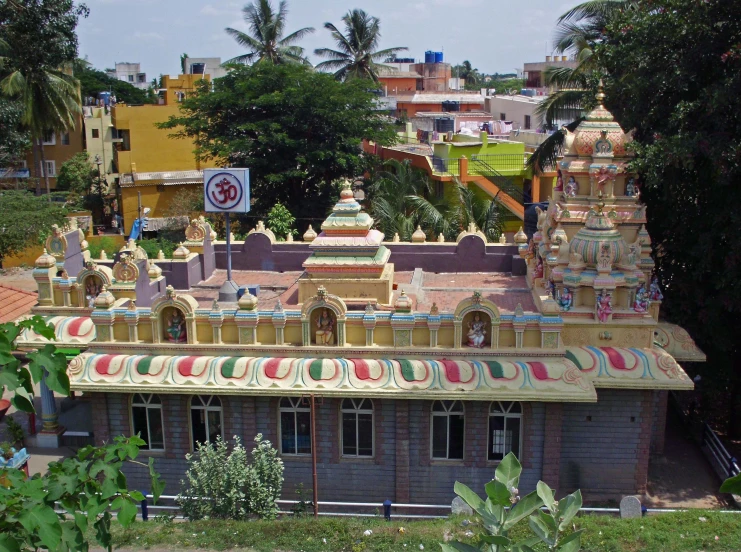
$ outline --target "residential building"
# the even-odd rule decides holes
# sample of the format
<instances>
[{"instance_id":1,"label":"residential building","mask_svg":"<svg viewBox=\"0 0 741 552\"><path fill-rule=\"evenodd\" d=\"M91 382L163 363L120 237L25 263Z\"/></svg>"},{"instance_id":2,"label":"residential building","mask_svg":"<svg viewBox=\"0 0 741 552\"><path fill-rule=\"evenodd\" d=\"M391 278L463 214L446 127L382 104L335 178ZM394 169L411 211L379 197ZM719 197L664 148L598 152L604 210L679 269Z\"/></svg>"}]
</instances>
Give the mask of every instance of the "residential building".
<instances>
[{"instance_id":1,"label":"residential building","mask_svg":"<svg viewBox=\"0 0 741 552\"><path fill-rule=\"evenodd\" d=\"M478 92L456 91L458 92L400 92L395 94L396 104L396 118L408 118L415 117L420 112L454 112L481 111L484 106L484 97Z\"/></svg>"},{"instance_id":2,"label":"residential building","mask_svg":"<svg viewBox=\"0 0 741 552\"><path fill-rule=\"evenodd\" d=\"M546 56L545 61L539 62L525 63L523 69L523 73L526 83L526 88L535 90L538 95L547 95L556 90L552 87L546 86L544 74L547 68L574 68L578 66L578 62L570 59L566 56Z\"/></svg>"},{"instance_id":3,"label":"residential building","mask_svg":"<svg viewBox=\"0 0 741 552\"><path fill-rule=\"evenodd\" d=\"M39 155L38 165L39 171L35 171L33 148L30 149L26 156L26 163L30 170L30 175L33 179L39 174L42 181L41 188L45 191L44 174L49 174L50 191L56 189L57 176L62 164L78 153L85 151L83 116L77 115L75 119L75 127L65 132L51 131L45 135L43 139L45 163L42 163ZM30 187L35 187L35 184L29 184Z\"/></svg>"},{"instance_id":4,"label":"residential building","mask_svg":"<svg viewBox=\"0 0 741 552\"><path fill-rule=\"evenodd\" d=\"M118 176L114 151L114 145L120 141L115 130L110 109L105 107L93 107L87 106L83 108L84 119L83 117L85 147L91 161L99 170L101 175L106 181L109 187L114 185Z\"/></svg>"},{"instance_id":5,"label":"residential building","mask_svg":"<svg viewBox=\"0 0 741 552\"><path fill-rule=\"evenodd\" d=\"M150 229L155 229L166 214L168 199L178 189L165 187L173 184L180 188L203 182L193 176L194 172L214 165L210 162L202 162L194 153L195 146L191 140L171 138L172 130L157 128L156 124L164 122L179 112L179 103L195 90L196 83L203 78L210 79L209 75L187 74L174 77L164 76L159 105L144 105L134 106L118 104L112 108L112 121L116 133L115 162L119 175L119 203L124 221L125 234L129 234L134 221L139 215L139 191L146 200L142 202L142 207L150 207Z\"/></svg>"},{"instance_id":6,"label":"residential building","mask_svg":"<svg viewBox=\"0 0 741 552\"><path fill-rule=\"evenodd\" d=\"M430 229L418 229L411 243L387 242L354 198L349 181L318 235L310 228L301 243L280 242L261 222L244 240L231 243L231 274L245 292L237 302L218 301L227 263L226 243L213 241L206 221L193 221L172 259L151 259L131 241L117 259L85 263L84 245L74 232L51 236L34 272L39 291L37 312L55 325L58 348L81 350L69 363L70 387L89 405L95 445L122 434L143 436L142 466L124 464L130 487L147 488L146 457L153 457L168 486L177 488L197 443L236 436L249 443L257 432L274 443L286 467L282 498L294 499L296 485L313 486L321 501L450 505L456 480L481 490L506 453L515 452L524 467L519 494L530 493L541 479L562 495L578 488L591 503L645 493L651 454L663 451L669 391L690 391L694 386L679 362L702 362L705 358L682 328L659 321L663 298L654 272L645 208L637 198L626 145L629 138L601 104L567 140L565 157L559 162L562 188L539 216L537 230L530 238L520 229L511 243L490 244L474 224L462 230L455 242L431 241ZM44 338L26 330L18 340L23 350L44 344ZM50 400L42 402L48 435L58 433ZM450 150L475 147L455 142Z\"/></svg>"},{"instance_id":7,"label":"residential building","mask_svg":"<svg viewBox=\"0 0 741 552\"><path fill-rule=\"evenodd\" d=\"M145 73L140 71L140 63L120 62L115 62L115 70L107 70L106 73L111 77L126 82L138 88L146 90L150 85Z\"/></svg>"},{"instance_id":8,"label":"residential building","mask_svg":"<svg viewBox=\"0 0 741 552\"><path fill-rule=\"evenodd\" d=\"M227 69L222 66L220 57L200 58L193 58L189 57L185 59L185 74L204 75L208 75L212 81L215 79L223 77L227 74Z\"/></svg>"}]
</instances>

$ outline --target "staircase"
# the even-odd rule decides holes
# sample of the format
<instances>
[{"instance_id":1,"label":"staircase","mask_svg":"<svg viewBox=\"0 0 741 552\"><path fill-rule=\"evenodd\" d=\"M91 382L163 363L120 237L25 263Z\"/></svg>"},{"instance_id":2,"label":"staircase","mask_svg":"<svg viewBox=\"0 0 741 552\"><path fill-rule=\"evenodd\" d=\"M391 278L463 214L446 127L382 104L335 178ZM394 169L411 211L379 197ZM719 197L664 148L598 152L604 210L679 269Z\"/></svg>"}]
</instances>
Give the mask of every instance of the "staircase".
<instances>
[{"instance_id":1,"label":"staircase","mask_svg":"<svg viewBox=\"0 0 741 552\"><path fill-rule=\"evenodd\" d=\"M474 174L482 176L484 180L477 180L473 182L486 192L521 220L524 220L524 203L531 201L524 196L523 190L515 184L512 179L500 173L482 158L473 154L469 163L469 174Z\"/></svg>"}]
</instances>

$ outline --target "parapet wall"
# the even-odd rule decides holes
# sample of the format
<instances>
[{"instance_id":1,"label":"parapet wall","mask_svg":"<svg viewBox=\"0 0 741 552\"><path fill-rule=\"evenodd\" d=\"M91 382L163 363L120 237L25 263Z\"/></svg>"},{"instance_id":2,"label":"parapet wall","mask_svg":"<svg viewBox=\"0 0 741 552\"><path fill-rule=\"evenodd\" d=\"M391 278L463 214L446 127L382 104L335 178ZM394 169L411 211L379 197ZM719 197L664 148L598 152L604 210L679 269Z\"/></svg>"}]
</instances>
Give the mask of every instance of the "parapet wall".
<instances>
[{"instance_id":1,"label":"parapet wall","mask_svg":"<svg viewBox=\"0 0 741 552\"><path fill-rule=\"evenodd\" d=\"M427 272L498 272L524 274L524 264L519 257L516 244L485 244L480 237L473 235L463 237L458 243L431 243L383 242L391 252L390 260L396 271L412 271L417 268ZM302 263L311 255L310 244L303 242L282 242L272 243L269 237L261 232L248 235L245 242L232 242L232 269L237 270L270 271L282 272L303 270ZM217 269L226 269L226 243L217 241L214 245Z\"/></svg>"}]
</instances>

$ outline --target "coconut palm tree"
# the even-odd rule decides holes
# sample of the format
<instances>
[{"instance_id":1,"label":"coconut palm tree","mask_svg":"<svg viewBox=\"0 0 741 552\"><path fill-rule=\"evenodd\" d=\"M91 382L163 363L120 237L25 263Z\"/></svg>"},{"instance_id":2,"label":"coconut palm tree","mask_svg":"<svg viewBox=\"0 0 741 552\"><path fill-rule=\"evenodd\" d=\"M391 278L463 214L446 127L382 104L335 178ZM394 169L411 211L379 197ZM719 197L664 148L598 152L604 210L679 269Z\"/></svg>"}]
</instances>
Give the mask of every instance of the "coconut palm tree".
<instances>
[{"instance_id":1,"label":"coconut palm tree","mask_svg":"<svg viewBox=\"0 0 741 552\"><path fill-rule=\"evenodd\" d=\"M0 82L0 91L3 95L17 99L23 108L22 124L30 130L32 139L40 154L47 195L51 191L44 150L44 138L49 132L66 131L75 127L77 115L82 112L79 81L71 75L71 71L43 67L25 73L18 69L5 69L7 59L0 57L0 74L3 78ZM37 184L37 195L41 191ZM38 174L39 167L34 168ZM6 46L0 43L0 48Z\"/></svg>"},{"instance_id":2,"label":"coconut palm tree","mask_svg":"<svg viewBox=\"0 0 741 552\"><path fill-rule=\"evenodd\" d=\"M574 7L558 18L555 39L555 53L573 52L578 63L575 68L547 68L544 75L546 85L556 87L557 91L547 97L538 105L536 112L542 119L546 128L553 128L555 121L572 121L565 127L573 132L583 118L583 113L594 106L594 94L598 82L604 74L594 48L603 38L605 29L612 18L624 10L633 8L638 2L632 0L589 0ZM528 164L540 172L543 167L553 166L560 153L564 142L565 134L562 128L543 142L529 159Z\"/></svg>"},{"instance_id":3,"label":"coconut palm tree","mask_svg":"<svg viewBox=\"0 0 741 552\"><path fill-rule=\"evenodd\" d=\"M286 63L293 63L310 64L304 56L304 49L293 44L315 30L310 27L303 28L284 37L285 25L288 12L286 0L280 0L277 12L269 0L255 0L254 3L243 6L243 17L249 28L250 34L231 28L225 28L226 32L231 36L241 45L247 48L249 52L231 59L226 63L249 63L265 61L275 64Z\"/></svg>"},{"instance_id":4,"label":"coconut palm tree","mask_svg":"<svg viewBox=\"0 0 741 552\"><path fill-rule=\"evenodd\" d=\"M377 62L391 57L398 52L407 50L407 47L395 47L382 50L376 50L380 37L380 22L378 18L371 16L361 9L355 9L348 12L342 19L345 26L345 33L340 32L334 24L328 22L323 26L329 30L338 47L338 50L323 48L314 50L316 55L328 59L317 65L317 69L335 71L335 76L342 81L352 78L366 78L377 82L379 69L389 67Z\"/></svg>"}]
</instances>

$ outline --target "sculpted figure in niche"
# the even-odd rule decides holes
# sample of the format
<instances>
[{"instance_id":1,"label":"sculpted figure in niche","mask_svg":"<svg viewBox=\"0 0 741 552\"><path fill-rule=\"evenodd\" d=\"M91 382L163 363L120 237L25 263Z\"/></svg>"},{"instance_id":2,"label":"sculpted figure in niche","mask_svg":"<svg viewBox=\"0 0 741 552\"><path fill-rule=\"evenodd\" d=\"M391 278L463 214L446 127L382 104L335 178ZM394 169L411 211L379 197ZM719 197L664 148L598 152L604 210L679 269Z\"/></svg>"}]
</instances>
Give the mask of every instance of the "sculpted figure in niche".
<instances>
[{"instance_id":1,"label":"sculpted figure in niche","mask_svg":"<svg viewBox=\"0 0 741 552\"><path fill-rule=\"evenodd\" d=\"M560 169L559 169L557 173L557 182L556 186L554 190L560 192L564 190L564 186L562 173Z\"/></svg>"},{"instance_id":2,"label":"sculpted figure in niche","mask_svg":"<svg viewBox=\"0 0 741 552\"><path fill-rule=\"evenodd\" d=\"M562 311L569 311L573 304L573 296L571 291L568 287L564 287L563 290L559 296L558 301L560 307Z\"/></svg>"},{"instance_id":3,"label":"sculpted figure in niche","mask_svg":"<svg viewBox=\"0 0 741 552\"><path fill-rule=\"evenodd\" d=\"M600 295L597 296L596 304L597 316L601 323L606 323L613 311L612 310L611 300L612 298L610 293L603 289Z\"/></svg>"},{"instance_id":4,"label":"sculpted figure in niche","mask_svg":"<svg viewBox=\"0 0 741 552\"><path fill-rule=\"evenodd\" d=\"M633 177L629 178L626 184L626 188L625 195L628 197L632 197L636 196L636 189L635 180Z\"/></svg>"},{"instance_id":5,"label":"sculpted figure in niche","mask_svg":"<svg viewBox=\"0 0 741 552\"><path fill-rule=\"evenodd\" d=\"M467 344L469 347L480 348L484 347L486 336L487 324L481 318L480 314L476 313L473 318L473 319L468 325L469 330L467 334L468 339Z\"/></svg>"},{"instance_id":6,"label":"sculpted figure in niche","mask_svg":"<svg viewBox=\"0 0 741 552\"><path fill-rule=\"evenodd\" d=\"M176 309L172 309L170 315L165 317L166 323L165 331L167 340L174 343L182 343L187 341L187 331L184 317L180 310Z\"/></svg>"},{"instance_id":7,"label":"sculpted figure in niche","mask_svg":"<svg viewBox=\"0 0 741 552\"><path fill-rule=\"evenodd\" d=\"M642 284L638 289L636 293L636 297L633 308L635 312L643 313L647 312L649 304L649 296L644 286Z\"/></svg>"},{"instance_id":8,"label":"sculpted figure in niche","mask_svg":"<svg viewBox=\"0 0 741 552\"><path fill-rule=\"evenodd\" d=\"M566 196L571 198L575 197L578 193L578 184L573 176L570 176L565 188L565 192Z\"/></svg>"},{"instance_id":9,"label":"sculpted figure in niche","mask_svg":"<svg viewBox=\"0 0 741 552\"><path fill-rule=\"evenodd\" d=\"M320 315L317 319L316 325L315 340L317 345L332 345L334 341L334 321L328 308L323 308Z\"/></svg>"},{"instance_id":10,"label":"sculpted figure in niche","mask_svg":"<svg viewBox=\"0 0 741 552\"><path fill-rule=\"evenodd\" d=\"M87 302L88 308L93 308L95 300L100 293L102 289L102 283L97 276L90 276L86 279L85 288L85 295Z\"/></svg>"},{"instance_id":11,"label":"sculpted figure in niche","mask_svg":"<svg viewBox=\"0 0 741 552\"><path fill-rule=\"evenodd\" d=\"M650 286L649 297L651 301L663 301L663 295L660 289L659 283L657 278L658 277L654 276L651 281Z\"/></svg>"},{"instance_id":12,"label":"sculpted figure in niche","mask_svg":"<svg viewBox=\"0 0 741 552\"><path fill-rule=\"evenodd\" d=\"M599 190L604 192L604 187L610 179L610 175L606 166L602 166L599 171L597 177L597 183Z\"/></svg>"},{"instance_id":13,"label":"sculpted figure in niche","mask_svg":"<svg viewBox=\"0 0 741 552\"><path fill-rule=\"evenodd\" d=\"M543 266L543 262L541 258L538 258L536 266L534 272L534 278L542 278L544 269Z\"/></svg>"}]
</instances>

